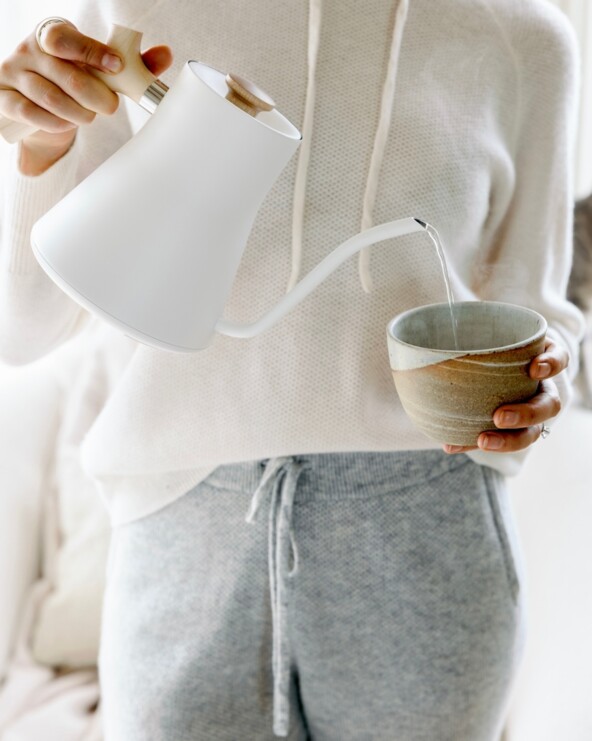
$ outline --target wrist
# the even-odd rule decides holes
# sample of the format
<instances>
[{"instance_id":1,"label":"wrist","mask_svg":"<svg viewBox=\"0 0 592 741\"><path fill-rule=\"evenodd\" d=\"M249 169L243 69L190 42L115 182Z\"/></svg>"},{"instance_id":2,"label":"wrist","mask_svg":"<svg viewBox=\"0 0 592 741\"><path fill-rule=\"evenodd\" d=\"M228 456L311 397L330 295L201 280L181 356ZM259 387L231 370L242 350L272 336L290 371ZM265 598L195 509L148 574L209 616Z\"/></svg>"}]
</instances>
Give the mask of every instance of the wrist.
<instances>
[{"instance_id":1,"label":"wrist","mask_svg":"<svg viewBox=\"0 0 592 741\"><path fill-rule=\"evenodd\" d=\"M43 132L38 132L20 142L18 161L18 167L21 174L29 176L37 176L42 174L65 155L73 145L76 135L76 129L59 135L48 135ZM54 138L48 140L48 136Z\"/></svg>"}]
</instances>

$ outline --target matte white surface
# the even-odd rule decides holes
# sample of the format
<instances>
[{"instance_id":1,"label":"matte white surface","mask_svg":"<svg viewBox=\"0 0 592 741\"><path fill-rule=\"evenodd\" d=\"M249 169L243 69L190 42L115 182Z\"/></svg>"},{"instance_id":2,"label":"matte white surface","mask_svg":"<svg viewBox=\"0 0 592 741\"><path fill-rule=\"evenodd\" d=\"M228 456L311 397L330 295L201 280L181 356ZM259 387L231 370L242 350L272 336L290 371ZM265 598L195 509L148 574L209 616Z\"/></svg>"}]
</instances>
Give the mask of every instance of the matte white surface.
<instances>
[{"instance_id":1,"label":"matte white surface","mask_svg":"<svg viewBox=\"0 0 592 741\"><path fill-rule=\"evenodd\" d=\"M260 204L298 146L298 132L278 113L269 113L267 123L262 123L224 99L200 78L204 66L193 62L186 64L146 126L35 224L31 237L36 256L45 270L73 299L119 328L125 327L132 337L156 346L187 351L202 349L208 344L231 289L234 276ZM217 80L222 74L212 69L209 76Z\"/></svg>"}]
</instances>

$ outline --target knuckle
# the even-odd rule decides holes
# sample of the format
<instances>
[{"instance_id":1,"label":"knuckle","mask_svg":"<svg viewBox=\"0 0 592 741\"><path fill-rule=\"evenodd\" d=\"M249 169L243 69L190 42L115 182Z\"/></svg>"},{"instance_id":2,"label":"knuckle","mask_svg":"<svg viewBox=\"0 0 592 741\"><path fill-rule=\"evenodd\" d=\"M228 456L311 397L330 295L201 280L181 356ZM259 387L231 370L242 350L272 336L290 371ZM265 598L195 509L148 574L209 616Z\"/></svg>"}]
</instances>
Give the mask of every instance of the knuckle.
<instances>
[{"instance_id":1,"label":"knuckle","mask_svg":"<svg viewBox=\"0 0 592 741\"><path fill-rule=\"evenodd\" d=\"M63 24L52 24L47 26L41 35L44 49L57 56L67 51L69 45L67 36L63 28Z\"/></svg>"},{"instance_id":2,"label":"knuckle","mask_svg":"<svg viewBox=\"0 0 592 741\"><path fill-rule=\"evenodd\" d=\"M18 58L21 58L27 56L31 53L31 44L28 38L18 43L14 51L13 55Z\"/></svg>"},{"instance_id":3,"label":"knuckle","mask_svg":"<svg viewBox=\"0 0 592 741\"><path fill-rule=\"evenodd\" d=\"M536 416L535 412L536 411L529 407L526 409L525 420L524 419L526 428L527 427L532 425L535 424L536 420Z\"/></svg>"},{"instance_id":4,"label":"knuckle","mask_svg":"<svg viewBox=\"0 0 592 741\"><path fill-rule=\"evenodd\" d=\"M93 44L88 42L83 42L80 49L81 59L85 64L92 65L95 59L96 55L96 50Z\"/></svg>"},{"instance_id":5,"label":"knuckle","mask_svg":"<svg viewBox=\"0 0 592 741\"><path fill-rule=\"evenodd\" d=\"M12 78L13 72L12 60L9 56L9 58L5 59L0 62L0 79L7 81Z\"/></svg>"},{"instance_id":6,"label":"knuckle","mask_svg":"<svg viewBox=\"0 0 592 741\"><path fill-rule=\"evenodd\" d=\"M64 85L66 90L74 94L78 94L85 88L86 82L83 73L73 66L69 72L65 80Z\"/></svg>"},{"instance_id":7,"label":"knuckle","mask_svg":"<svg viewBox=\"0 0 592 741\"><path fill-rule=\"evenodd\" d=\"M92 39L83 36L79 49L80 61L87 65L95 67L101 67L102 53L100 44Z\"/></svg>"},{"instance_id":8,"label":"knuckle","mask_svg":"<svg viewBox=\"0 0 592 741\"><path fill-rule=\"evenodd\" d=\"M58 109L62 106L63 100L63 96L53 89L49 89L44 91L41 97L41 106L47 110L52 111Z\"/></svg>"},{"instance_id":9,"label":"knuckle","mask_svg":"<svg viewBox=\"0 0 592 741\"><path fill-rule=\"evenodd\" d=\"M553 396L555 397L552 397L551 407L553 415L554 416L558 415L560 412L562 408L562 404L561 399L557 396Z\"/></svg>"},{"instance_id":10,"label":"knuckle","mask_svg":"<svg viewBox=\"0 0 592 741\"><path fill-rule=\"evenodd\" d=\"M14 111L17 116L22 119L26 120L30 120L32 118L35 106L28 98L22 97L15 103Z\"/></svg>"}]
</instances>

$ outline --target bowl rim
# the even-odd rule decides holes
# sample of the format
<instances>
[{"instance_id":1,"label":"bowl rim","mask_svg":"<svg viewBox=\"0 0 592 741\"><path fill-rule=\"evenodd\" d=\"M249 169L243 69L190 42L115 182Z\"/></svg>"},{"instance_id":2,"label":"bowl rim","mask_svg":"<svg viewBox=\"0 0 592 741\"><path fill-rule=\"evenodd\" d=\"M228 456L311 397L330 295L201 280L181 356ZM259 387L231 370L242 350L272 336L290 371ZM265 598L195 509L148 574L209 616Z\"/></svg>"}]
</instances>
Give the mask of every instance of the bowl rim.
<instances>
[{"instance_id":1,"label":"bowl rim","mask_svg":"<svg viewBox=\"0 0 592 741\"><path fill-rule=\"evenodd\" d=\"M435 307L449 307L448 302L440 302L419 306L402 312L390 320L387 326L387 332L388 340L408 348L420 350L430 350L444 356L459 357L460 355L497 353L523 347L539 339L547 334L548 324L545 318L538 312L531 308L507 302L483 300L453 302L457 307L475 304L499 305L512 308L535 317L541 321L541 326L539 330L527 338L511 344L489 348L461 350L453 349L440 349L411 344L394 335L392 331L394 324L410 315Z\"/></svg>"}]
</instances>

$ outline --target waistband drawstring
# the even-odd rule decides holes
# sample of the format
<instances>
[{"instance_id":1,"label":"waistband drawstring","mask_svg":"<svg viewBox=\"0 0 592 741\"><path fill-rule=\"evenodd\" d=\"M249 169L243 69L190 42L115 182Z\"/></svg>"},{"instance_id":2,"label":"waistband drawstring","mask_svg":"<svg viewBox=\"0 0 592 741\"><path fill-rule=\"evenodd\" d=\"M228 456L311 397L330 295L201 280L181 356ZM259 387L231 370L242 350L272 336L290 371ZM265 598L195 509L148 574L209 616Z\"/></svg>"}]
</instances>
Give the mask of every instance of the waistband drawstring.
<instances>
[{"instance_id":1,"label":"waistband drawstring","mask_svg":"<svg viewBox=\"0 0 592 741\"><path fill-rule=\"evenodd\" d=\"M298 554L292 526L292 509L298 478L304 465L291 457L278 457L268 461L261 481L253 495L246 519L250 523L255 522L264 498L270 498L269 518L268 557L272 618L273 642L272 664L273 674L273 730L277 736L287 736L289 731L290 648L287 630L287 578L297 572L298 564ZM290 564L291 555L294 560Z\"/></svg>"}]
</instances>

